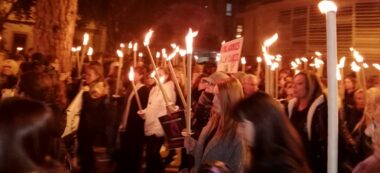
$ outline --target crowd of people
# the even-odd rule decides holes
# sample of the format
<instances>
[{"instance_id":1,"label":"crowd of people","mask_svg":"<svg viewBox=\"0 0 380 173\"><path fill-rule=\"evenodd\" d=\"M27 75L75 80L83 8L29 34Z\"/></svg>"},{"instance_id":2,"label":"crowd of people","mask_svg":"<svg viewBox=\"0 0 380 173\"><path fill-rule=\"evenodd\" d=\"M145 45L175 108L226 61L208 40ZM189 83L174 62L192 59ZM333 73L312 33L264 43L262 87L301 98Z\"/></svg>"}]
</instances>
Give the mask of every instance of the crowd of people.
<instances>
[{"instance_id":1,"label":"crowd of people","mask_svg":"<svg viewBox=\"0 0 380 173\"><path fill-rule=\"evenodd\" d=\"M100 172L99 160L108 161L107 172L141 172L156 173L165 172L165 167L179 154L181 158L178 172L232 172L269 173L273 172L294 173L324 173L327 169L327 93L321 77L312 71L303 71L292 75L290 70L282 69L279 81L278 99L262 91L264 85L262 75L242 72L231 74L216 71L216 63L193 64L192 88L186 88L184 69L180 66L175 67L175 77L163 65L156 70L162 85L156 85L157 81L149 76L153 69L149 63L139 62L134 69L134 88L128 78L129 68L133 63L125 58L124 65L118 64L117 58L94 57L92 61L86 61L81 72L75 67L70 75L65 74L60 71L57 58L36 53L29 55L11 55L0 53L0 88L1 92L0 111L0 172L26 173L31 172L81 172L85 173ZM374 84L368 89L357 87L355 75L347 75L340 85L340 96L339 126L339 173L380 173L380 85ZM192 90L191 108L192 114L191 124L192 134L184 133L182 153L178 154L171 149L166 157L162 157L161 151L166 145L168 138L159 118L168 115L177 110L183 110L184 106L175 87L174 78L178 79L181 91ZM67 107L80 92L82 98L78 128L73 133L63 136L67 123ZM121 82L117 82L118 67L122 67Z\"/></svg>"}]
</instances>

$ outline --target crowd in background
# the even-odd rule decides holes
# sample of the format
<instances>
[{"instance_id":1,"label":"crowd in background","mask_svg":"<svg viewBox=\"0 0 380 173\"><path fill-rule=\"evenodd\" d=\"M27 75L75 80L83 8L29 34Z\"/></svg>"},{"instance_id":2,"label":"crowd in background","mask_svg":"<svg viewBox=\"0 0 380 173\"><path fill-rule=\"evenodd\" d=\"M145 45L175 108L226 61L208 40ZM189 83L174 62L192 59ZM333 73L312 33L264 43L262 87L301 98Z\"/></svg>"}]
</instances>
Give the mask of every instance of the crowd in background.
<instances>
[{"instance_id":1,"label":"crowd in background","mask_svg":"<svg viewBox=\"0 0 380 173\"><path fill-rule=\"evenodd\" d=\"M24 173L29 172L99 172L98 160L105 160L110 163L107 172L141 172L144 166L145 173L165 172L165 167L172 161L176 154L174 150L169 150L168 156L162 157L160 151L167 144L166 134L158 118L184 108L173 81L176 77L182 90L186 92L184 70L181 66L175 67L175 76L171 75L166 67L160 67L157 71L162 83L162 88L155 84L155 80L148 75L154 70L149 63L140 62L134 69L134 82L142 108L141 110L131 83L128 79L129 68L132 62L126 61L122 67L121 87L116 87L118 64L117 58L97 56L91 62L86 61L82 71L78 75L76 65L68 76L60 71L57 58L36 53L31 55L21 54L11 55L0 53L0 88L1 92L0 111L0 172ZM184 147L181 153L181 162L178 172L247 172L322 173L327 171L327 93L321 78L311 71L304 71L294 74L285 69L280 72L279 84L279 98L274 98L262 91L265 85L260 74L239 72L234 75L216 71L216 64L209 62L203 64L194 64L192 78L192 119L191 126L193 134L184 136ZM370 173L380 172L380 89L377 83L371 84L369 89L357 88L355 75L347 75L340 85L340 101L339 122L339 172ZM67 122L67 107L79 92L83 100L79 115L80 119L77 131L62 138ZM166 91L169 101L167 104L161 90Z\"/></svg>"}]
</instances>

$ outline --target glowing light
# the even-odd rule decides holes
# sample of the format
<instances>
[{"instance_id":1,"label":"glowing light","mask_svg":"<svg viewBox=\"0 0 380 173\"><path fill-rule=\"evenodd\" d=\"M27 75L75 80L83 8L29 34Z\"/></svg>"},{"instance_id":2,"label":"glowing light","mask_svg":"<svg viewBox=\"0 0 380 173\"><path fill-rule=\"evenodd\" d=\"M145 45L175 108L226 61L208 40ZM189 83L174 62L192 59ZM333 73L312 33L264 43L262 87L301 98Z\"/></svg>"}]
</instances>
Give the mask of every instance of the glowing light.
<instances>
[{"instance_id":1,"label":"glowing light","mask_svg":"<svg viewBox=\"0 0 380 173\"><path fill-rule=\"evenodd\" d=\"M342 77L340 72L339 69L337 69L336 74L337 80L340 80L338 81L342 80ZM339 68L338 66L337 68Z\"/></svg>"},{"instance_id":2,"label":"glowing light","mask_svg":"<svg viewBox=\"0 0 380 173\"><path fill-rule=\"evenodd\" d=\"M129 79L130 81L134 81L134 72L133 67L130 67L129 75Z\"/></svg>"},{"instance_id":3,"label":"glowing light","mask_svg":"<svg viewBox=\"0 0 380 173\"><path fill-rule=\"evenodd\" d=\"M262 58L261 57L257 57L256 60L259 64L260 63L262 62Z\"/></svg>"},{"instance_id":4,"label":"glowing light","mask_svg":"<svg viewBox=\"0 0 380 173\"><path fill-rule=\"evenodd\" d=\"M166 61L169 61L175 57L176 53L176 51L173 51L167 58L166 56Z\"/></svg>"},{"instance_id":5,"label":"glowing light","mask_svg":"<svg viewBox=\"0 0 380 173\"><path fill-rule=\"evenodd\" d=\"M72 52L76 52L78 50L74 47L72 47L71 50Z\"/></svg>"},{"instance_id":6,"label":"glowing light","mask_svg":"<svg viewBox=\"0 0 380 173\"><path fill-rule=\"evenodd\" d=\"M156 52L156 58L159 59L160 57L160 52Z\"/></svg>"},{"instance_id":7,"label":"glowing light","mask_svg":"<svg viewBox=\"0 0 380 173\"><path fill-rule=\"evenodd\" d=\"M220 54L218 53L215 60L217 61L215 62L219 62L221 59Z\"/></svg>"},{"instance_id":8,"label":"glowing light","mask_svg":"<svg viewBox=\"0 0 380 173\"><path fill-rule=\"evenodd\" d=\"M199 58L197 55L196 56L195 54L194 58L197 62Z\"/></svg>"},{"instance_id":9,"label":"glowing light","mask_svg":"<svg viewBox=\"0 0 380 173\"><path fill-rule=\"evenodd\" d=\"M338 67L342 69L343 67L344 69L346 58L347 57L342 57L339 61Z\"/></svg>"},{"instance_id":10,"label":"glowing light","mask_svg":"<svg viewBox=\"0 0 380 173\"><path fill-rule=\"evenodd\" d=\"M323 0L325 1L321 1L318 5L319 9L321 12L322 13L335 12L337 11L337 7L335 3L331 1L327 0Z\"/></svg>"},{"instance_id":11,"label":"glowing light","mask_svg":"<svg viewBox=\"0 0 380 173\"><path fill-rule=\"evenodd\" d=\"M153 34L153 30L150 29L146 35L145 34L145 38L143 44L144 46L148 46L150 42L150 40Z\"/></svg>"},{"instance_id":12,"label":"glowing light","mask_svg":"<svg viewBox=\"0 0 380 173\"><path fill-rule=\"evenodd\" d=\"M76 49L77 52L81 51L81 46L77 46Z\"/></svg>"},{"instance_id":13,"label":"glowing light","mask_svg":"<svg viewBox=\"0 0 380 173\"><path fill-rule=\"evenodd\" d=\"M274 60L280 62L282 59L282 55L278 54L277 56L276 54L276 59Z\"/></svg>"},{"instance_id":14,"label":"glowing light","mask_svg":"<svg viewBox=\"0 0 380 173\"><path fill-rule=\"evenodd\" d=\"M302 57L301 60L301 61L306 63L307 61L308 63L308 59L306 57Z\"/></svg>"},{"instance_id":15,"label":"glowing light","mask_svg":"<svg viewBox=\"0 0 380 173\"><path fill-rule=\"evenodd\" d=\"M182 57L186 55L186 50L182 49L180 49L179 52L180 56L182 56Z\"/></svg>"},{"instance_id":16,"label":"glowing light","mask_svg":"<svg viewBox=\"0 0 380 173\"><path fill-rule=\"evenodd\" d=\"M25 48L21 47L17 47L16 49L17 51L21 51Z\"/></svg>"},{"instance_id":17,"label":"glowing light","mask_svg":"<svg viewBox=\"0 0 380 173\"><path fill-rule=\"evenodd\" d=\"M124 54L123 55L123 51L119 50L116 51L118 57L121 58L123 58Z\"/></svg>"},{"instance_id":18,"label":"glowing light","mask_svg":"<svg viewBox=\"0 0 380 173\"><path fill-rule=\"evenodd\" d=\"M120 48L125 48L125 44L124 43L120 43Z\"/></svg>"},{"instance_id":19,"label":"glowing light","mask_svg":"<svg viewBox=\"0 0 380 173\"><path fill-rule=\"evenodd\" d=\"M298 58L296 58L295 61L297 64L302 64L301 60Z\"/></svg>"},{"instance_id":20,"label":"glowing light","mask_svg":"<svg viewBox=\"0 0 380 173\"><path fill-rule=\"evenodd\" d=\"M221 45L225 44L226 42L224 39L221 43Z\"/></svg>"},{"instance_id":21,"label":"glowing light","mask_svg":"<svg viewBox=\"0 0 380 173\"><path fill-rule=\"evenodd\" d=\"M322 53L318 51L316 51L315 54L316 56L321 57L322 55Z\"/></svg>"},{"instance_id":22,"label":"glowing light","mask_svg":"<svg viewBox=\"0 0 380 173\"><path fill-rule=\"evenodd\" d=\"M138 49L138 43L134 43L133 47L133 51L137 51Z\"/></svg>"},{"instance_id":23,"label":"glowing light","mask_svg":"<svg viewBox=\"0 0 380 173\"><path fill-rule=\"evenodd\" d=\"M128 47L130 49L134 48L133 47L133 46L132 42L129 42Z\"/></svg>"},{"instance_id":24,"label":"glowing light","mask_svg":"<svg viewBox=\"0 0 380 173\"><path fill-rule=\"evenodd\" d=\"M356 62L352 62L351 65L351 67L352 71L357 72L359 72L361 68L360 67Z\"/></svg>"},{"instance_id":25,"label":"glowing light","mask_svg":"<svg viewBox=\"0 0 380 173\"><path fill-rule=\"evenodd\" d=\"M192 54L193 50L193 38L197 36L198 35L198 31L192 32L192 29L190 28L188 33L185 39L186 41L186 50L187 52L185 53L190 54Z\"/></svg>"},{"instance_id":26,"label":"glowing light","mask_svg":"<svg viewBox=\"0 0 380 173\"><path fill-rule=\"evenodd\" d=\"M363 65L363 67L367 69L368 67L369 69L369 65L366 63L361 64Z\"/></svg>"},{"instance_id":27,"label":"glowing light","mask_svg":"<svg viewBox=\"0 0 380 173\"><path fill-rule=\"evenodd\" d=\"M376 63L374 64L372 64L374 68L375 68L380 71L380 64Z\"/></svg>"},{"instance_id":28,"label":"glowing light","mask_svg":"<svg viewBox=\"0 0 380 173\"><path fill-rule=\"evenodd\" d=\"M247 58L243 57L241 59L241 64L245 65L247 62L246 63L246 59Z\"/></svg>"},{"instance_id":29,"label":"glowing light","mask_svg":"<svg viewBox=\"0 0 380 173\"><path fill-rule=\"evenodd\" d=\"M273 71L277 70L275 69L279 67L279 66L278 62L274 62L271 66L271 70Z\"/></svg>"},{"instance_id":30,"label":"glowing light","mask_svg":"<svg viewBox=\"0 0 380 173\"><path fill-rule=\"evenodd\" d=\"M156 72L154 70L150 75L151 78L154 78L156 74Z\"/></svg>"},{"instance_id":31,"label":"glowing light","mask_svg":"<svg viewBox=\"0 0 380 173\"><path fill-rule=\"evenodd\" d=\"M177 46L175 43L172 43L171 46L174 50Z\"/></svg>"},{"instance_id":32,"label":"glowing light","mask_svg":"<svg viewBox=\"0 0 380 173\"><path fill-rule=\"evenodd\" d=\"M314 64L317 69L319 69L320 68L323 63L324 65L324 63L321 59L317 58L314 58Z\"/></svg>"},{"instance_id":33,"label":"glowing light","mask_svg":"<svg viewBox=\"0 0 380 173\"><path fill-rule=\"evenodd\" d=\"M364 60L363 56L357 51L358 50L352 49L353 57L354 57L356 61L360 63L364 61Z\"/></svg>"},{"instance_id":34,"label":"glowing light","mask_svg":"<svg viewBox=\"0 0 380 173\"><path fill-rule=\"evenodd\" d=\"M291 63L292 69L296 69L298 66L298 64L296 62L292 61Z\"/></svg>"},{"instance_id":35,"label":"glowing light","mask_svg":"<svg viewBox=\"0 0 380 173\"><path fill-rule=\"evenodd\" d=\"M141 52L139 52L138 55L141 59L143 57L143 53Z\"/></svg>"},{"instance_id":36,"label":"glowing light","mask_svg":"<svg viewBox=\"0 0 380 173\"><path fill-rule=\"evenodd\" d=\"M84 33L83 38L83 45L88 45L89 41L89 34L88 33Z\"/></svg>"},{"instance_id":37,"label":"glowing light","mask_svg":"<svg viewBox=\"0 0 380 173\"><path fill-rule=\"evenodd\" d=\"M87 54L88 56L92 56L93 54L93 48L91 47L89 47Z\"/></svg>"},{"instance_id":38,"label":"glowing light","mask_svg":"<svg viewBox=\"0 0 380 173\"><path fill-rule=\"evenodd\" d=\"M273 43L277 41L278 37L278 35L276 32L272 37L266 40L265 39L264 46L266 47L270 47Z\"/></svg>"}]
</instances>

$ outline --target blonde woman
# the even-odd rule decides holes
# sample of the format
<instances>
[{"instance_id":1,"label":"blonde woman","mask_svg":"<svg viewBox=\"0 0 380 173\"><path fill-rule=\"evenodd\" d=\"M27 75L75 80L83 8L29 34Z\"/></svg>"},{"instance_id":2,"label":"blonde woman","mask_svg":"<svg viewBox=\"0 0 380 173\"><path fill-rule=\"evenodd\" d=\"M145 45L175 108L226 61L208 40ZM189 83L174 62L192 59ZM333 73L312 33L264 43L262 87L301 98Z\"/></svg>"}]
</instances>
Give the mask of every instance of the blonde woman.
<instances>
[{"instance_id":1,"label":"blonde woman","mask_svg":"<svg viewBox=\"0 0 380 173\"><path fill-rule=\"evenodd\" d=\"M366 124L366 129L365 133L372 139L373 152L371 156L368 157L368 158L361 162L354 168L353 173L378 173L380 170L380 114L380 88L371 88L373 89L369 89L366 98L366 106L362 122Z\"/></svg>"},{"instance_id":2,"label":"blonde woman","mask_svg":"<svg viewBox=\"0 0 380 173\"><path fill-rule=\"evenodd\" d=\"M197 142L195 140L187 138L185 142L186 147L189 151L193 151L195 160L194 171L197 172L202 164L212 161L221 161L227 164L235 172L242 172L244 160L243 157L243 153L244 149L242 139L237 133L237 129L239 122L237 116L239 115L232 114L232 109L244 96L241 84L237 79L233 78L216 86L214 92L215 95L213 101L212 115L207 125L203 129Z\"/></svg>"}]
</instances>

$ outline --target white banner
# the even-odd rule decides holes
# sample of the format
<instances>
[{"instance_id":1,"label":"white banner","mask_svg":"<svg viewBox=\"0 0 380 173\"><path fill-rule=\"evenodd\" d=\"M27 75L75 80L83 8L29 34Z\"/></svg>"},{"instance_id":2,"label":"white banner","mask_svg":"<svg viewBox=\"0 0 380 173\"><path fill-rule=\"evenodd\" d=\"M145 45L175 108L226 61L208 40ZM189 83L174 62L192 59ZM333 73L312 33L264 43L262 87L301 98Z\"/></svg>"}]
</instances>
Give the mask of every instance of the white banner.
<instances>
[{"instance_id":1,"label":"white banner","mask_svg":"<svg viewBox=\"0 0 380 173\"><path fill-rule=\"evenodd\" d=\"M218 62L218 66L217 71L222 71L228 73L237 73L240 61L242 47L243 45L243 38L241 37L227 42L221 46L220 55L220 61Z\"/></svg>"},{"instance_id":2,"label":"white banner","mask_svg":"<svg viewBox=\"0 0 380 173\"><path fill-rule=\"evenodd\" d=\"M83 98L82 96L84 91L82 88L78 93L74 99L70 104L66 110L67 121L66 126L66 127L62 136L63 137L70 134L74 132L78 129L80 117L80 113L82 106Z\"/></svg>"}]
</instances>

